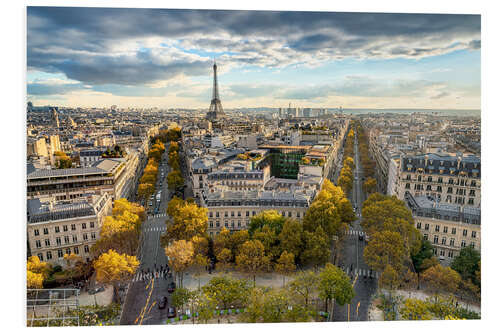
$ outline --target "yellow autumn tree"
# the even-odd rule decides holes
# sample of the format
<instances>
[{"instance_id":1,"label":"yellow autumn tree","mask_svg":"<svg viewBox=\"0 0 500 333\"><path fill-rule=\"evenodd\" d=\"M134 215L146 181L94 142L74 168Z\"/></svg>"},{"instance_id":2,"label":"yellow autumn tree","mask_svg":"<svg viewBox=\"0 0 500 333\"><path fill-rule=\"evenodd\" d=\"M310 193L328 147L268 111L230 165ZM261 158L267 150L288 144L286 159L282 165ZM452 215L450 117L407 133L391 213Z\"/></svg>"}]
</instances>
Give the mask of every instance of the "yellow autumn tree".
<instances>
[{"instance_id":1,"label":"yellow autumn tree","mask_svg":"<svg viewBox=\"0 0 500 333\"><path fill-rule=\"evenodd\" d=\"M182 287L183 279L184 272L188 269L193 262L194 256L194 247L192 242L181 239L181 240L174 241L171 245L165 248L165 255L169 258L169 262L173 270L176 274L178 278L179 287Z\"/></svg>"},{"instance_id":2,"label":"yellow autumn tree","mask_svg":"<svg viewBox=\"0 0 500 333\"><path fill-rule=\"evenodd\" d=\"M27 261L27 288L43 288L43 282L48 276L51 268L49 264L45 262L40 261L39 256L30 256Z\"/></svg>"},{"instance_id":3,"label":"yellow autumn tree","mask_svg":"<svg viewBox=\"0 0 500 333\"><path fill-rule=\"evenodd\" d=\"M145 217L145 211L144 207L136 203L129 202L126 198L122 198L114 201L114 208L113 206L112 214L116 216L121 215L122 215L126 212L131 213L137 215L142 221Z\"/></svg>"},{"instance_id":4,"label":"yellow autumn tree","mask_svg":"<svg viewBox=\"0 0 500 333\"><path fill-rule=\"evenodd\" d=\"M135 256L131 256L126 254L121 254L112 249L107 252L100 255L94 262L94 266L96 273L96 281L101 283L113 285L115 296L118 289L118 284L130 280L135 273L140 263Z\"/></svg>"}]
</instances>

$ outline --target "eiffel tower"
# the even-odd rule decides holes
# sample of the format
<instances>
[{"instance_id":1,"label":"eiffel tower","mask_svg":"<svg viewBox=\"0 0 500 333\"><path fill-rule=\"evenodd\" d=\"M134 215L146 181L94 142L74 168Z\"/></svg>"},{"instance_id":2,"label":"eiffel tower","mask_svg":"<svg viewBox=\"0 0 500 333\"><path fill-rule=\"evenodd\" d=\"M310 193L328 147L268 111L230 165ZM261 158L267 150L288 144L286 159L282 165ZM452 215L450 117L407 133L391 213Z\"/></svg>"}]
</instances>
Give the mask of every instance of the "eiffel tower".
<instances>
[{"instance_id":1,"label":"eiffel tower","mask_svg":"<svg viewBox=\"0 0 500 333\"><path fill-rule=\"evenodd\" d=\"M219 95L218 87L217 74L217 66L214 59L213 72L214 70L213 87L213 91L212 98L208 113L207 112L206 119L211 120L218 120L222 119L225 115L222 107Z\"/></svg>"}]
</instances>

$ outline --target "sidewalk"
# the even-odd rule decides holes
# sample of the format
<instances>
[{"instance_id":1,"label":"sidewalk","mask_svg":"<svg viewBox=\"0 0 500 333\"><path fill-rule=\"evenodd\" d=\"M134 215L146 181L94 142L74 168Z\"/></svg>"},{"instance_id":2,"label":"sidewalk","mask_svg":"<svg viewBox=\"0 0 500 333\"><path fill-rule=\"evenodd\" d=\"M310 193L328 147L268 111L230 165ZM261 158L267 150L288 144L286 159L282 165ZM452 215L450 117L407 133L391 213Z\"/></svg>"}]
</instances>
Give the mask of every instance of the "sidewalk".
<instances>
[{"instance_id":1,"label":"sidewalk","mask_svg":"<svg viewBox=\"0 0 500 333\"><path fill-rule=\"evenodd\" d=\"M191 272L186 272L184 275L184 279L183 283L185 288L192 289L197 289L199 285L198 278L200 281L200 286L203 286L209 282L209 280L215 277L230 276L234 278L241 279L246 278L250 284L253 284L253 278L250 276L242 274L236 271L229 271L226 273L222 271L216 271L209 275L208 272L204 272L200 277L196 276ZM273 287L279 288L283 287L283 277L281 274L273 273L260 273L256 278L256 286ZM286 277L285 283L289 283L288 282L292 277Z\"/></svg>"}]
</instances>

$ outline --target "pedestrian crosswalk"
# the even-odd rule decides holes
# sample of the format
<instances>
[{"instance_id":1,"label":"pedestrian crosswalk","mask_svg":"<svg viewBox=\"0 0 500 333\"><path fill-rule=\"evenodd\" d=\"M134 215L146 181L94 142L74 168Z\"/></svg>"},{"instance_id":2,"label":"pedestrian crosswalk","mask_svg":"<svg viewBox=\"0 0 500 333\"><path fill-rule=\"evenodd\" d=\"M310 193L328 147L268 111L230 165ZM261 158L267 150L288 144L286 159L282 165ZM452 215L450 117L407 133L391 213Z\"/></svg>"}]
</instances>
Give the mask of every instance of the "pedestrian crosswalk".
<instances>
[{"instance_id":1,"label":"pedestrian crosswalk","mask_svg":"<svg viewBox=\"0 0 500 333\"><path fill-rule=\"evenodd\" d=\"M135 274L131 281L132 282L144 281L154 279L166 278L169 276L168 275L167 271L163 270L155 270L157 271L143 272L141 271Z\"/></svg>"},{"instance_id":2,"label":"pedestrian crosswalk","mask_svg":"<svg viewBox=\"0 0 500 333\"><path fill-rule=\"evenodd\" d=\"M162 214L149 215L147 218L148 220L151 219L155 218L166 217L166 213L162 213Z\"/></svg>"},{"instance_id":3,"label":"pedestrian crosswalk","mask_svg":"<svg viewBox=\"0 0 500 333\"><path fill-rule=\"evenodd\" d=\"M165 232L166 230L166 226L153 226L151 227L145 227L143 231L146 232Z\"/></svg>"},{"instance_id":4,"label":"pedestrian crosswalk","mask_svg":"<svg viewBox=\"0 0 500 333\"><path fill-rule=\"evenodd\" d=\"M342 269L347 275L351 275L361 277L370 277L370 270L371 272L371 276L374 278L378 279L379 275L379 273L374 271L372 271L369 269L353 268L352 271L350 267L342 267Z\"/></svg>"},{"instance_id":5,"label":"pedestrian crosswalk","mask_svg":"<svg viewBox=\"0 0 500 333\"><path fill-rule=\"evenodd\" d=\"M353 235L360 236L364 236L367 234L364 231L351 229L347 231L346 230L346 235Z\"/></svg>"}]
</instances>

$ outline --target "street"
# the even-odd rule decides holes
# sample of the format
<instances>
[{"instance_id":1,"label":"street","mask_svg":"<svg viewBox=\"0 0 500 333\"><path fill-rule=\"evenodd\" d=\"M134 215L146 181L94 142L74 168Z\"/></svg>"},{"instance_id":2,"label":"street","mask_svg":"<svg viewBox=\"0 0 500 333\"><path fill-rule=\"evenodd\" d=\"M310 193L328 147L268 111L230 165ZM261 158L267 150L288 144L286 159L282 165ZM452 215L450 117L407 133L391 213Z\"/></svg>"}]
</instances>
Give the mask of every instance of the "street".
<instances>
[{"instance_id":1,"label":"street","mask_svg":"<svg viewBox=\"0 0 500 333\"><path fill-rule=\"evenodd\" d=\"M371 297L377 289L377 280L378 274L371 271L364 261L363 256L363 251L365 244L365 235L360 224L361 220L361 210L365 195L362 190L363 172L360 163L358 148L357 134L354 143L354 157L355 167L351 202L356 213L357 219L353 222L351 227L343 241L342 252L340 259L340 265L352 278L355 295L351 303L343 306L335 306L332 321L364 321L368 320L368 310Z\"/></svg>"},{"instance_id":2,"label":"street","mask_svg":"<svg viewBox=\"0 0 500 333\"><path fill-rule=\"evenodd\" d=\"M167 316L167 307L163 309L159 309L157 303L161 297L167 296L169 305L171 301L170 295L167 291L167 286L172 280L166 273L165 269L168 261L163 248L160 243L160 235L166 231L166 209L169 199L169 194L166 177L170 168L163 157L158 169L157 190L161 181L161 199L158 203L154 197L153 206L146 206L148 213L147 219L141 226L142 230L138 258L140 262L140 266L129 285L120 322L121 325L146 324L160 324L165 323ZM168 156L168 146L166 146L166 151L162 157ZM165 176L161 176L163 170Z\"/></svg>"}]
</instances>

